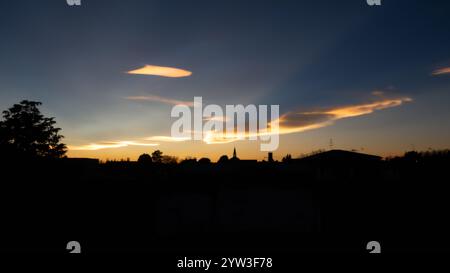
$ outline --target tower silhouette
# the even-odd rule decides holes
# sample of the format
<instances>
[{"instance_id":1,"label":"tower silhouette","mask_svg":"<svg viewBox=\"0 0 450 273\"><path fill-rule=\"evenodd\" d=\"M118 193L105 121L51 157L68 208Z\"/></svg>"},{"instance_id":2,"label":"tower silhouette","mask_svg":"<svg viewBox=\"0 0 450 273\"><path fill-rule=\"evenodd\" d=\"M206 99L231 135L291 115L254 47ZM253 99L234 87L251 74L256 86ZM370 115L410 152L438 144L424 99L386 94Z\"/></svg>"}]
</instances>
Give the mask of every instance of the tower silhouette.
<instances>
[{"instance_id":1,"label":"tower silhouette","mask_svg":"<svg viewBox=\"0 0 450 273\"><path fill-rule=\"evenodd\" d=\"M269 152L268 155L268 161L270 162L274 162L273 156L273 152Z\"/></svg>"}]
</instances>

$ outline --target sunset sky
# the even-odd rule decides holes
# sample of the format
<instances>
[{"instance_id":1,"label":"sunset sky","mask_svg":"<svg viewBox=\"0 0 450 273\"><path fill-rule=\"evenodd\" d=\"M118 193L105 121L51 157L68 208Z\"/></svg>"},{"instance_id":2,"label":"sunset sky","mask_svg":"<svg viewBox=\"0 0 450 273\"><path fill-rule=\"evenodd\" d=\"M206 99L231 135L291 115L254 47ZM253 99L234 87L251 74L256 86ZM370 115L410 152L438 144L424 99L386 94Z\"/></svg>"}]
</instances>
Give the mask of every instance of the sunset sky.
<instances>
[{"instance_id":1,"label":"sunset sky","mask_svg":"<svg viewBox=\"0 0 450 273\"><path fill-rule=\"evenodd\" d=\"M424 150L450 148L450 2L443 0L384 0L381 7L368 6L365 0L312 0L308 1L292 0L222 0L162 1L140 0L82 0L81 7L69 7L64 0L0 0L0 109L4 110L23 99L42 101L44 114L55 117L69 147L68 156L107 159L137 158L140 154L160 150L167 154L179 157L208 157L215 161L223 154L231 155L235 146L241 159L262 159L268 155L260 150L260 142L245 140L219 144L171 138L170 129L175 119L170 117L172 107L178 103L192 107L194 96L202 96L204 104L231 104L280 105L280 147L274 154L278 160L288 153L296 156L320 149L328 149L332 138L334 148L360 151L383 156L396 155L412 149Z\"/></svg>"}]
</instances>

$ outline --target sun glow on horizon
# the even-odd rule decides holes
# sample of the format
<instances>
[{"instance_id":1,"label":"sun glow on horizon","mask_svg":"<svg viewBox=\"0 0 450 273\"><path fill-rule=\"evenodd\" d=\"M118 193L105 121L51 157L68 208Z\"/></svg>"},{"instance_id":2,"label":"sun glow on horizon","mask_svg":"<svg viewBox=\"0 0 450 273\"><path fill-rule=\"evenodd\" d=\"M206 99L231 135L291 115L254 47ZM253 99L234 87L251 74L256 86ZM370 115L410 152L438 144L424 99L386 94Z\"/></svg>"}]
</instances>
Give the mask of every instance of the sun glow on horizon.
<instances>
[{"instance_id":1,"label":"sun glow on horizon","mask_svg":"<svg viewBox=\"0 0 450 273\"><path fill-rule=\"evenodd\" d=\"M210 131L203 134L203 142L206 144L225 144L247 139L276 134L284 135L303 132L317 129L332 125L337 120L371 114L376 111L400 106L405 103L413 101L408 97L391 99L385 99L372 102L355 105L337 107L307 112L289 112L281 116L278 120L270 122L268 128L260 130L256 132L220 132ZM69 146L69 150L78 151L93 151L105 149L113 149L131 146L143 146L152 147L160 145L160 142L175 143L190 141L190 138L177 138L169 136L150 136L137 141L110 141L78 146ZM278 130L271 131L270 127L273 122L277 122ZM219 119L225 122L225 118Z\"/></svg>"}]
</instances>

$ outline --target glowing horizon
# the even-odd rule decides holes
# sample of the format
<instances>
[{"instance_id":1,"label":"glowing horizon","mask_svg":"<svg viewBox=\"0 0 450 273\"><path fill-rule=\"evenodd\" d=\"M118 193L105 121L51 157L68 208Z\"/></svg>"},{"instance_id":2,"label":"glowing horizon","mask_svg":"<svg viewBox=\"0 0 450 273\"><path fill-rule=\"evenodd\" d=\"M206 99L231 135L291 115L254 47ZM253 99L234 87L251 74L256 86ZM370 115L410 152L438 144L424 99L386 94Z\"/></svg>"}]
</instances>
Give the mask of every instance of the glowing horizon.
<instances>
[{"instance_id":1,"label":"glowing horizon","mask_svg":"<svg viewBox=\"0 0 450 273\"><path fill-rule=\"evenodd\" d=\"M401 97L403 98L386 99L355 105L342 106L307 112L290 112L281 116L279 120L279 135L299 133L311 130L319 129L333 124L337 120L361 116L370 114L380 110L401 106L403 103L413 101L408 97ZM161 142L170 143L177 143L190 141L190 138L176 138L169 136L149 136L136 141L105 141L77 146L69 146L69 150L76 151L94 151L106 149L114 149L132 146L146 146L150 147L159 146ZM269 135L274 134L269 131L260 130L259 132L253 133L246 132L242 134L224 132L206 132L203 137L204 144L226 144L247 139L251 137ZM157 143L146 143L145 141L159 142ZM219 120L226 120L222 117L218 117Z\"/></svg>"}]
</instances>

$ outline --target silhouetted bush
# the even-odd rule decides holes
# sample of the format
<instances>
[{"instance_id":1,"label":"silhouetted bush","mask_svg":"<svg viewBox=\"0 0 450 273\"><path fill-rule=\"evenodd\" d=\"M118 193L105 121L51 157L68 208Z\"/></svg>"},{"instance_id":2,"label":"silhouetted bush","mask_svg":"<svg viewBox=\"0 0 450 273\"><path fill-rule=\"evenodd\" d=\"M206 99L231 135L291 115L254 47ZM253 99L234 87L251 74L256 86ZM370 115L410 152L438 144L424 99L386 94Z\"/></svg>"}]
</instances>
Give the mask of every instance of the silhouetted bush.
<instances>
[{"instance_id":1,"label":"silhouetted bush","mask_svg":"<svg viewBox=\"0 0 450 273\"><path fill-rule=\"evenodd\" d=\"M152 157L148 154L147 154L143 153L145 154L140 155L138 159L138 163L142 165L151 165L152 163Z\"/></svg>"},{"instance_id":2,"label":"silhouetted bush","mask_svg":"<svg viewBox=\"0 0 450 273\"><path fill-rule=\"evenodd\" d=\"M211 160L208 158L201 158L198 162L199 164L206 165L211 164Z\"/></svg>"},{"instance_id":3,"label":"silhouetted bush","mask_svg":"<svg viewBox=\"0 0 450 273\"><path fill-rule=\"evenodd\" d=\"M225 163L229 161L229 159L227 155L222 155L224 156L221 156L218 162L219 163Z\"/></svg>"}]
</instances>

